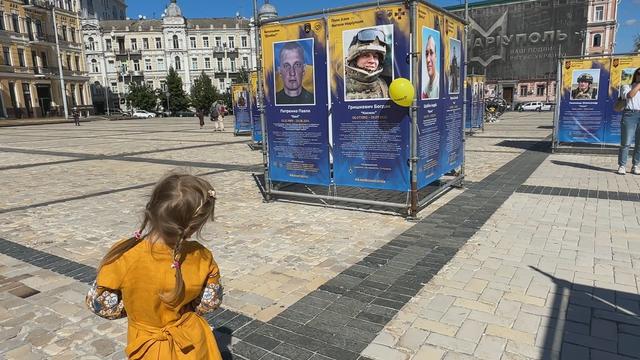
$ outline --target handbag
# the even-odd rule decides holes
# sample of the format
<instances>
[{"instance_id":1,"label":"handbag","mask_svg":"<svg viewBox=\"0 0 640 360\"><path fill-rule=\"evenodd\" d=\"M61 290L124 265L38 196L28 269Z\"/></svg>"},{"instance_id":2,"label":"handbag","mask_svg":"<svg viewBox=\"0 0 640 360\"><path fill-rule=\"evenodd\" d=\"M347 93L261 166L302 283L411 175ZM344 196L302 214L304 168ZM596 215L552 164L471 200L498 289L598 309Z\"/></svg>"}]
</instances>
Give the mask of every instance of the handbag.
<instances>
[{"instance_id":1,"label":"handbag","mask_svg":"<svg viewBox=\"0 0 640 360\"><path fill-rule=\"evenodd\" d=\"M614 111L619 112L621 112L625 110L627 104L627 100L622 98L618 98L615 102L613 107Z\"/></svg>"}]
</instances>

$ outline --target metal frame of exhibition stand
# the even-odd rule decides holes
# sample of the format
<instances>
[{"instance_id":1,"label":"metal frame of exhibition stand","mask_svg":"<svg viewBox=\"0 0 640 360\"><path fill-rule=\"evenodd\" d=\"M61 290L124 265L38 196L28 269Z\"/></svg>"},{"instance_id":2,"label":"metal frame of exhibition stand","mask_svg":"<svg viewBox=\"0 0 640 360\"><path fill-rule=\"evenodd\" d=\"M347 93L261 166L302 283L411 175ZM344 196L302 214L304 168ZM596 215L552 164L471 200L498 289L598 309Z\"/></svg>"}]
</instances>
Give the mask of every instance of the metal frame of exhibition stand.
<instances>
[{"instance_id":1,"label":"metal frame of exhibition stand","mask_svg":"<svg viewBox=\"0 0 640 360\"><path fill-rule=\"evenodd\" d=\"M257 64L258 80L258 106L262 130L263 177L260 181L256 175L256 180L264 197L265 201L275 200L276 196L284 198L297 198L319 200L322 206L337 207L326 202L348 203L378 207L405 210L408 218L416 218L418 211L442 195L453 187L462 187L464 183L465 155L465 127L467 95L466 88L463 92L462 119L461 129L462 143L462 163L460 171L451 173L450 178L435 181L433 190L420 199L417 184L417 164L419 159L417 155L417 138L418 134L417 117L417 101L415 97L410 110L411 117L410 156L409 160L411 181L410 189L406 194L406 202L381 201L368 199L337 196L337 188L335 184L327 186L329 195L318 194L311 190L312 186L298 183L273 183L269 177L268 137L264 107L263 68L260 60ZM467 60L467 42L468 22L456 15L423 0L382 0L320 10L293 15L260 20L258 14L256 0L254 0L254 18L256 22L256 30L255 43L257 51L256 57L262 60L261 33L261 26L265 24L293 20L300 20L318 15L325 16L330 14L362 9L379 7L385 5L409 5L410 11L411 51L411 69L414 88L419 89L418 71L419 67L418 54L415 49L419 49L417 31L417 4L421 3L435 10L458 20L465 25L462 44L465 52L465 57L462 83L465 87ZM311 193L281 190L294 185L302 186ZM380 190L364 188L358 190L375 192ZM394 191L399 194L405 194L405 192Z\"/></svg>"},{"instance_id":2,"label":"metal frame of exhibition stand","mask_svg":"<svg viewBox=\"0 0 640 360\"><path fill-rule=\"evenodd\" d=\"M466 129L466 116L465 119L465 133L467 136L471 136L475 135L478 131L484 133L485 129L485 114L486 108L485 99L486 101L485 94L485 89L484 87L486 83L486 75L480 74L475 74L475 72L471 74L465 74L472 76L481 75L485 76L485 81L483 85L481 93L482 95L482 107L483 105L482 114L482 121L480 127L473 127L473 120L471 120L471 127ZM465 91L465 104L467 104L470 100L466 98L466 89ZM465 65L468 63L468 55L465 51L465 56L467 56ZM473 108L473 106L470 107Z\"/></svg>"},{"instance_id":3,"label":"metal frame of exhibition stand","mask_svg":"<svg viewBox=\"0 0 640 360\"><path fill-rule=\"evenodd\" d=\"M554 113L551 152L554 153L592 154L617 154L619 151L619 144L603 143L588 143L566 142L562 143L558 141L558 137L560 117L560 108L562 93L562 67L565 60L570 60L574 59L579 60L597 58L610 58L624 56L638 56L638 53L621 53L619 54L601 54L578 56L566 56L558 58L556 85L556 105ZM608 105L613 107L613 104Z\"/></svg>"}]
</instances>

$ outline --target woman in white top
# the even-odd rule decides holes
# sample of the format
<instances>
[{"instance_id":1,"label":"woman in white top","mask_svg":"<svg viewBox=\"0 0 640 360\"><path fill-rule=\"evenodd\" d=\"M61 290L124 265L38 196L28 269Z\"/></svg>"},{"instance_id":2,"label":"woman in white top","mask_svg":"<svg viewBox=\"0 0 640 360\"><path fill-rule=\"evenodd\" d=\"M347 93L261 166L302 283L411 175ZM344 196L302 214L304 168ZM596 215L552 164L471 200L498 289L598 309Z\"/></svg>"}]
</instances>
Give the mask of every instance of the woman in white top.
<instances>
[{"instance_id":1,"label":"woman in white top","mask_svg":"<svg viewBox=\"0 0 640 360\"><path fill-rule=\"evenodd\" d=\"M627 104L623 114L621 128L621 145L618 160L618 174L623 175L626 173L626 166L630 145L635 134L635 140L631 171L633 174L640 175L640 68L637 68L633 75L632 85L623 85L621 92L622 96L627 100Z\"/></svg>"}]
</instances>

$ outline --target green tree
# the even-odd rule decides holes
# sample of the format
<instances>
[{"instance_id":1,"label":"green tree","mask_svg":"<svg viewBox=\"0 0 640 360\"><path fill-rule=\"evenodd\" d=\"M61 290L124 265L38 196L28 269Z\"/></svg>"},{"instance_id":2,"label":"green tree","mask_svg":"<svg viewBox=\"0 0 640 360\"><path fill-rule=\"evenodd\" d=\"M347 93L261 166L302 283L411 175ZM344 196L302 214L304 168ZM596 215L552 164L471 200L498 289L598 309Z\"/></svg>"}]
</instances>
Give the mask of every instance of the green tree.
<instances>
[{"instance_id":1,"label":"green tree","mask_svg":"<svg viewBox=\"0 0 640 360\"><path fill-rule=\"evenodd\" d=\"M207 112L215 100L219 98L220 95L217 90L212 84L211 80L203 71L199 77L194 80L194 83L191 89L191 102L197 111Z\"/></svg>"},{"instance_id":2,"label":"green tree","mask_svg":"<svg viewBox=\"0 0 640 360\"><path fill-rule=\"evenodd\" d=\"M248 83L249 81L249 71L244 67L242 67L239 71L238 76L235 81L235 83L244 84Z\"/></svg>"},{"instance_id":3,"label":"green tree","mask_svg":"<svg viewBox=\"0 0 640 360\"><path fill-rule=\"evenodd\" d=\"M187 110L190 103L189 98L183 89L183 85L182 80L178 73L171 66L166 80L167 87L169 94L169 111L178 111Z\"/></svg>"},{"instance_id":4,"label":"green tree","mask_svg":"<svg viewBox=\"0 0 640 360\"><path fill-rule=\"evenodd\" d=\"M157 103L157 99L155 91L149 86L145 84L141 84L131 83L129 86L129 91L126 97L132 108L136 109L140 109L148 111L154 111L156 107Z\"/></svg>"},{"instance_id":5,"label":"green tree","mask_svg":"<svg viewBox=\"0 0 640 360\"><path fill-rule=\"evenodd\" d=\"M231 110L232 98L230 90L227 90L227 91L221 94L219 98L221 100L222 100L225 105L230 112Z\"/></svg>"}]
</instances>

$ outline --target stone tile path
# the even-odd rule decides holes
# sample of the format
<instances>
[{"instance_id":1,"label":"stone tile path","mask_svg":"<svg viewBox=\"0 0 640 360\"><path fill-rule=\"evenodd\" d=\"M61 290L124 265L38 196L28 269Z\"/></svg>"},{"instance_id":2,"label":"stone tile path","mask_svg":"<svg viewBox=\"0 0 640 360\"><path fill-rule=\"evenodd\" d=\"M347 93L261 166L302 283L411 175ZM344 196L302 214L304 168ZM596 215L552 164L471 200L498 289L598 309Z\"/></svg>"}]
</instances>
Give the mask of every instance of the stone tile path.
<instances>
[{"instance_id":1,"label":"stone tile path","mask_svg":"<svg viewBox=\"0 0 640 360\"><path fill-rule=\"evenodd\" d=\"M221 194L216 222L206 229L203 241L214 251L223 273L227 293L224 308L206 317L213 326L226 358L243 359L590 359L637 359L640 330L638 291L638 188L640 177L614 175L615 157L603 155L550 155L543 142L549 134L550 114L507 114L502 121L467 139L467 189L451 191L421 213L415 225L396 216L283 202L263 203L251 174L260 170L261 155L248 149L246 138L200 130L191 119L157 119L150 121L93 122L79 128L64 124L0 129L0 357L20 359L93 357L123 359L126 322L101 320L85 311L82 299L99 258L114 241L129 234L136 225L145 197L158 176L179 165L210 179Z\"/></svg>"}]
</instances>

